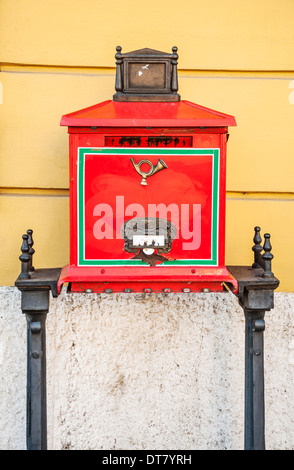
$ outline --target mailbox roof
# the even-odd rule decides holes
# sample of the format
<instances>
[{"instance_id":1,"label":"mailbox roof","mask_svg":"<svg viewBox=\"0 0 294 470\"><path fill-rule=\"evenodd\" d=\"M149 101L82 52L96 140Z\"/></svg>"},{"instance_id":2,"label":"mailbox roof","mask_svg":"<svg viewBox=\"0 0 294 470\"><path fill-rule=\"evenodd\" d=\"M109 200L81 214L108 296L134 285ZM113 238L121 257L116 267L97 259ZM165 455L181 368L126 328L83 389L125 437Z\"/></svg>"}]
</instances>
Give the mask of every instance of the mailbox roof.
<instances>
[{"instance_id":1,"label":"mailbox roof","mask_svg":"<svg viewBox=\"0 0 294 470\"><path fill-rule=\"evenodd\" d=\"M188 101L168 102L119 102L108 100L90 107L62 116L61 122L61 126L83 127L167 127L219 127L236 126L236 122L234 117L199 105Z\"/></svg>"}]
</instances>

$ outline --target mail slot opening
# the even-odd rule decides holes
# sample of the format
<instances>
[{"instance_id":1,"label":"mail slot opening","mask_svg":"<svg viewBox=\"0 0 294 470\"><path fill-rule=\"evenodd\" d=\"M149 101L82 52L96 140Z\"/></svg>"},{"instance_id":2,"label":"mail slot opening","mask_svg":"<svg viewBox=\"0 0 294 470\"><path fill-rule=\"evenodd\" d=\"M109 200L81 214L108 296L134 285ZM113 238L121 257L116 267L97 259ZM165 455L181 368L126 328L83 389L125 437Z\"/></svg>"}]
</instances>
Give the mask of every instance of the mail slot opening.
<instances>
[{"instance_id":1,"label":"mail slot opening","mask_svg":"<svg viewBox=\"0 0 294 470\"><path fill-rule=\"evenodd\" d=\"M105 146L108 147L162 147L168 147L183 148L192 147L192 136L165 136L159 135L161 136L109 136L105 137Z\"/></svg>"}]
</instances>

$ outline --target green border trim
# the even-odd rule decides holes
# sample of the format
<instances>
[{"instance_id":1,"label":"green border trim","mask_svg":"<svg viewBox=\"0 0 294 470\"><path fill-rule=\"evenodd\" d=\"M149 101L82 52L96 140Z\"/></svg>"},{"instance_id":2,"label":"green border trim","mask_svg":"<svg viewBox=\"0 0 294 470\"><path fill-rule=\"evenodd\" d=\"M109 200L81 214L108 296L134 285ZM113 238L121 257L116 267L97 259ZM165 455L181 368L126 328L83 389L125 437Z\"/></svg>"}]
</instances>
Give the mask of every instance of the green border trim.
<instances>
[{"instance_id":1,"label":"green border trim","mask_svg":"<svg viewBox=\"0 0 294 470\"><path fill-rule=\"evenodd\" d=\"M85 260L84 255L84 173L85 155L120 155L195 155L213 155L213 168L212 175L213 179L212 186L213 191L212 200L212 235L211 240L212 244L211 249L212 259L190 259L167 261L158 266L218 266L218 228L219 206L219 156L220 152L219 148L207 149L199 149L191 148L187 149L129 148L98 148L80 147L78 150L78 186L77 200L78 247L78 266L150 266L140 260L126 260L122 259L108 260Z\"/></svg>"}]
</instances>

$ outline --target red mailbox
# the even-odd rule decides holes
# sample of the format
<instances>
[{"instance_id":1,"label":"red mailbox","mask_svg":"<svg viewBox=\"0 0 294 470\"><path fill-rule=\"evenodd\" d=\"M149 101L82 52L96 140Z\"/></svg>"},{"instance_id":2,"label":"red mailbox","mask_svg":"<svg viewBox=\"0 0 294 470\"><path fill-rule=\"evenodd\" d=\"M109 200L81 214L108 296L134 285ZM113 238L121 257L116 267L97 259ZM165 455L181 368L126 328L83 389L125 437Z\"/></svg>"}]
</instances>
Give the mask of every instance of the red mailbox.
<instances>
[{"instance_id":1,"label":"red mailbox","mask_svg":"<svg viewBox=\"0 0 294 470\"><path fill-rule=\"evenodd\" d=\"M117 53L116 94L109 100L62 117L61 125L68 126L70 157L70 264L64 267L58 283L59 292L63 283L68 283L71 292L179 292L222 291L224 283L230 284L235 292L238 284L225 267L225 205L226 183L226 153L228 126L236 126L235 118L181 99L177 92L177 47L169 54L147 49L123 54L118 46Z\"/></svg>"}]
</instances>

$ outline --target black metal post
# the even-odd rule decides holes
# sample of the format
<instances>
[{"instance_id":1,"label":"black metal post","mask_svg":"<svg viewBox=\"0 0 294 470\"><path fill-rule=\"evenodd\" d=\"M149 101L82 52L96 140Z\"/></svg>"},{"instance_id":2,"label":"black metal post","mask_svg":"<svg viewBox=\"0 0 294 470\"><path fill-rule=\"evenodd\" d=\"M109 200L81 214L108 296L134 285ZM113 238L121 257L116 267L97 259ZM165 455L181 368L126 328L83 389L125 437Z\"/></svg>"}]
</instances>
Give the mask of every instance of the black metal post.
<instances>
[{"instance_id":1,"label":"black metal post","mask_svg":"<svg viewBox=\"0 0 294 470\"><path fill-rule=\"evenodd\" d=\"M25 313L27 322L27 430L26 437L28 450L47 450L47 414L46 391L46 319L49 308L49 290L29 291L22 291L22 311Z\"/></svg>"},{"instance_id":2,"label":"black metal post","mask_svg":"<svg viewBox=\"0 0 294 470\"><path fill-rule=\"evenodd\" d=\"M17 279L15 284L21 292L21 305L22 313L26 314L27 326L27 410L26 437L28 450L47 450L47 414L46 391L46 319L49 308L49 292L51 291L53 297L57 297L57 283L61 272L61 268L45 269L34 269L32 262L34 251L32 247L34 243L32 237L32 230L28 230L27 234L23 235L23 242L21 248L21 273Z\"/></svg>"},{"instance_id":3,"label":"black metal post","mask_svg":"<svg viewBox=\"0 0 294 470\"><path fill-rule=\"evenodd\" d=\"M238 291L237 296L240 304L244 312L245 320L245 370L244 443L245 450L265 450L265 409L264 386L264 337L265 323L264 319L266 311L271 310L274 306L274 291L279 285L279 280L275 278L271 270L271 262L273 255L271 254L270 235L265 233L265 242L262 249L261 243L260 228L255 226L254 247L253 245L254 257L254 263L250 266L233 266L228 268L238 282ZM263 255L260 253L264 250Z\"/></svg>"},{"instance_id":4,"label":"black metal post","mask_svg":"<svg viewBox=\"0 0 294 470\"><path fill-rule=\"evenodd\" d=\"M265 328L264 317L265 311L256 311L252 312L244 309L245 319L245 427L244 440L245 450L265 450L265 435L264 380L264 356L263 333Z\"/></svg>"}]
</instances>

